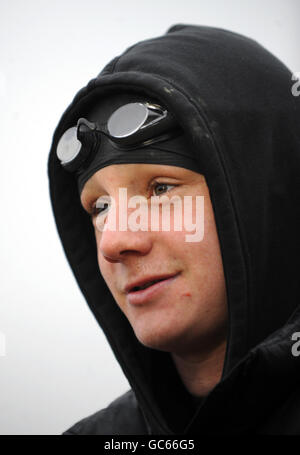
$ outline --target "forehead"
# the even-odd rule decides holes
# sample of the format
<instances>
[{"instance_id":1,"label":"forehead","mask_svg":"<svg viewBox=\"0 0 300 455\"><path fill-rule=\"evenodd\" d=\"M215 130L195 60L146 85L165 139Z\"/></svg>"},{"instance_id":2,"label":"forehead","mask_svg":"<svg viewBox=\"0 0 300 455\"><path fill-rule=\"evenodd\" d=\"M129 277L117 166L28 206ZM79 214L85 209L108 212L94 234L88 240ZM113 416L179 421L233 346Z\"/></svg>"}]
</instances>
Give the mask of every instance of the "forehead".
<instances>
[{"instance_id":1,"label":"forehead","mask_svg":"<svg viewBox=\"0 0 300 455\"><path fill-rule=\"evenodd\" d=\"M186 183L198 183L205 180L203 175L182 167L176 166L153 164L146 164L135 163L131 164L119 164L107 166L94 173L84 185L81 195L82 196L95 190L100 190L107 186L125 186L134 185L138 187L140 183L144 183L148 178L163 177L167 177L171 179L177 179L179 183L184 181Z\"/></svg>"}]
</instances>

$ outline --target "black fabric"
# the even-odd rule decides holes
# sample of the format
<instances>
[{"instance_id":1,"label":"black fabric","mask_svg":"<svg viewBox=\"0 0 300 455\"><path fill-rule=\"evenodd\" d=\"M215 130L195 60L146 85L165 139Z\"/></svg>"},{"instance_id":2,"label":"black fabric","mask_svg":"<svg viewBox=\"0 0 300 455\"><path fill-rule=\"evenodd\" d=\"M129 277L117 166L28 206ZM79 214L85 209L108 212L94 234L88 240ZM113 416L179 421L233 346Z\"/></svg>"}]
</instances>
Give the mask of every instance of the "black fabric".
<instances>
[{"instance_id":1,"label":"black fabric","mask_svg":"<svg viewBox=\"0 0 300 455\"><path fill-rule=\"evenodd\" d=\"M174 130L172 137L163 138L158 142L142 147L134 147L123 150L103 135L99 134L95 138L94 152L85 165L77 171L78 187L80 194L87 180L98 170L112 164L134 163L157 164L161 164L177 166L186 168L196 172L200 172L198 163L193 152L188 146L182 131L177 124ZM120 107L130 102L141 102L145 101L157 103L157 100L147 99L143 96L134 95L134 93L117 93L106 98L100 99L96 105L92 107L90 112L88 112L88 120L96 122L101 125L106 125L111 114ZM90 132L87 137L91 136Z\"/></svg>"},{"instance_id":2,"label":"black fabric","mask_svg":"<svg viewBox=\"0 0 300 455\"><path fill-rule=\"evenodd\" d=\"M107 166L114 164L139 163L152 164L162 164L182 167L199 173L199 166L196 160L190 156L185 137L182 134L150 145L144 148L133 149L124 151L113 144L107 138L102 136L95 153L94 159L90 162L88 166L79 172L77 172L78 186L79 193L81 194L84 185L91 176L97 171Z\"/></svg>"},{"instance_id":3,"label":"black fabric","mask_svg":"<svg viewBox=\"0 0 300 455\"><path fill-rule=\"evenodd\" d=\"M140 409L133 391L130 390L115 400L106 408L99 411L92 415L87 417L74 425L62 434L67 435L121 435L139 435L148 434L148 428Z\"/></svg>"},{"instance_id":4,"label":"black fabric","mask_svg":"<svg viewBox=\"0 0 300 455\"><path fill-rule=\"evenodd\" d=\"M66 255L82 293L104 332L131 386L146 424L147 432L158 434L188 433L205 434L299 433L300 410L292 402L299 402L300 358L291 355L291 335L299 330L300 322L299 249L300 197L300 98L291 95L291 72L277 59L255 41L235 33L212 27L176 24L163 36L139 42L111 61L98 76L79 92L60 120L54 135L48 166L52 206L58 230ZM227 349L222 379L202 402L196 412L168 354L144 347L137 340L128 322L115 303L98 269L94 234L89 218L81 206L75 177L62 169L55 153L57 142L63 132L107 95L129 91L159 99L175 116L185 135L189 149L193 151L209 187L221 247L228 298L229 326ZM163 377L172 378L170 387L157 383ZM123 428L119 421L120 434Z\"/></svg>"}]
</instances>

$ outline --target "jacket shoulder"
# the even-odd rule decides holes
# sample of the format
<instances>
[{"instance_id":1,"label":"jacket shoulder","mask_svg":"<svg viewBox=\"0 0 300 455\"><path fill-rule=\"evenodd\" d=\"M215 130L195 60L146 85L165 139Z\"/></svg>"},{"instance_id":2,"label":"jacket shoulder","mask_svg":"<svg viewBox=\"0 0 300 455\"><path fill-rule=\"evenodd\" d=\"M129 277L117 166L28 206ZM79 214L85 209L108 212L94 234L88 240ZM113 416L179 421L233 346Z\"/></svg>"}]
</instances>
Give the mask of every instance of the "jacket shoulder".
<instances>
[{"instance_id":1,"label":"jacket shoulder","mask_svg":"<svg viewBox=\"0 0 300 455\"><path fill-rule=\"evenodd\" d=\"M298 385L289 393L288 397L278 409L272 413L272 414L266 421L259 429L258 434L271 435L300 435L300 386Z\"/></svg>"},{"instance_id":2,"label":"jacket shoulder","mask_svg":"<svg viewBox=\"0 0 300 455\"><path fill-rule=\"evenodd\" d=\"M135 396L133 390L130 390L116 399L107 407L81 420L64 432L63 435L131 435L146 434L148 433L145 421Z\"/></svg>"}]
</instances>

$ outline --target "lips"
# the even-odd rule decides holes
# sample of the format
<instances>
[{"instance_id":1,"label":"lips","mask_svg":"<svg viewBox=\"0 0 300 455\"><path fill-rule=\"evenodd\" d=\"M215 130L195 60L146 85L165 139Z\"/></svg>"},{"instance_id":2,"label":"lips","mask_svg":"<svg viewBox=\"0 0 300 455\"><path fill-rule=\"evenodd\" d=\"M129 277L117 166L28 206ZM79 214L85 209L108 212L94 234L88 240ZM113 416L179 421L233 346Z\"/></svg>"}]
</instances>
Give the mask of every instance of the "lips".
<instances>
[{"instance_id":1,"label":"lips","mask_svg":"<svg viewBox=\"0 0 300 455\"><path fill-rule=\"evenodd\" d=\"M127 299L128 303L132 305L141 305L146 303L157 298L167 290L175 279L178 277L179 273L174 274L145 281L145 280L138 282L139 284L135 283L128 286Z\"/></svg>"},{"instance_id":2,"label":"lips","mask_svg":"<svg viewBox=\"0 0 300 455\"><path fill-rule=\"evenodd\" d=\"M174 274L166 274L158 276L151 276L142 278L132 283L127 285L125 288L125 292L127 293L136 292L147 288L157 283L158 282L168 279L178 274L176 273L172 273Z\"/></svg>"},{"instance_id":3,"label":"lips","mask_svg":"<svg viewBox=\"0 0 300 455\"><path fill-rule=\"evenodd\" d=\"M161 281L165 279L157 279L159 280L155 280L148 282L141 286L136 286L129 292L134 292L136 291L143 290L155 284L156 283Z\"/></svg>"}]
</instances>

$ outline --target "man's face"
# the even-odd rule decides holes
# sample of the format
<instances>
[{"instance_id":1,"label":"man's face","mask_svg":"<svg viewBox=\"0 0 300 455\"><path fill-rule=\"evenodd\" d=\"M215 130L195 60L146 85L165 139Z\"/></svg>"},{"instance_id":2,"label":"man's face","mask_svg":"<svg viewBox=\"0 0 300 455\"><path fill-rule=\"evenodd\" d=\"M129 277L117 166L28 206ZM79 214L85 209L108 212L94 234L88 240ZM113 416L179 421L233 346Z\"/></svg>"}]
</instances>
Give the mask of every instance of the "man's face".
<instances>
[{"instance_id":1,"label":"man's face","mask_svg":"<svg viewBox=\"0 0 300 455\"><path fill-rule=\"evenodd\" d=\"M117 217L116 229L100 231L97 227L100 216L109 226L113 212L109 209L101 215L94 214L92 218L95 231L99 269L116 302L129 321L139 341L149 347L180 354L195 352L204 344L209 348L226 340L227 310L226 289L219 243L212 206L207 185L203 175L180 167L148 164L119 164L106 167L96 172L86 183L81 194L81 203L87 211L100 196L109 196L115 200ZM197 242L187 242L186 235L192 233L185 230L184 223L181 231L176 231L171 221L171 231L140 230L135 232L129 229L122 231L118 228L119 198L119 188L126 188L128 201L132 196L144 196L149 204L150 213L150 196L179 196L183 202L185 196L192 196L193 219L195 223L196 203L196 196L204 196L204 238ZM128 292L127 286L145 279L153 280L153 278L168 277L160 283L149 287L147 291ZM128 217L134 208L126 208Z\"/></svg>"}]
</instances>

